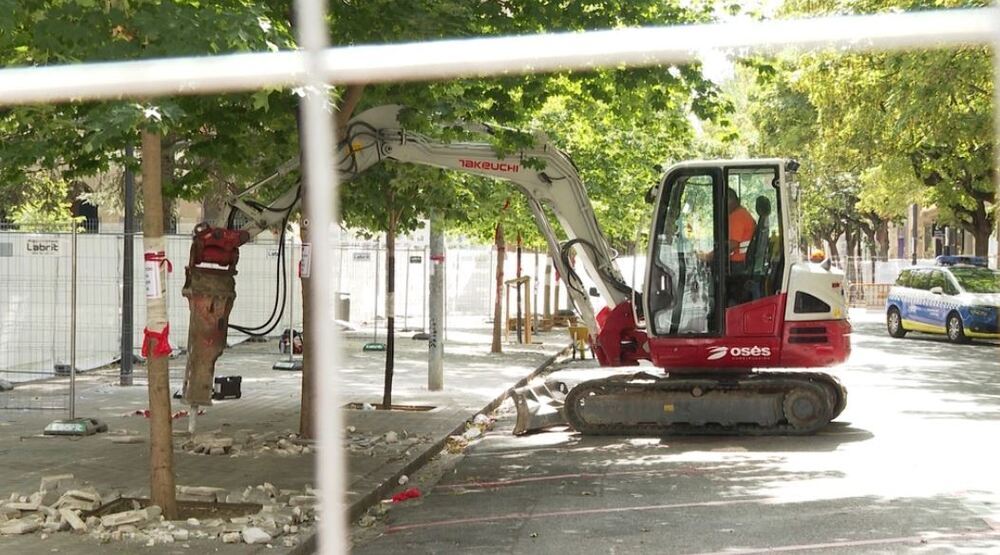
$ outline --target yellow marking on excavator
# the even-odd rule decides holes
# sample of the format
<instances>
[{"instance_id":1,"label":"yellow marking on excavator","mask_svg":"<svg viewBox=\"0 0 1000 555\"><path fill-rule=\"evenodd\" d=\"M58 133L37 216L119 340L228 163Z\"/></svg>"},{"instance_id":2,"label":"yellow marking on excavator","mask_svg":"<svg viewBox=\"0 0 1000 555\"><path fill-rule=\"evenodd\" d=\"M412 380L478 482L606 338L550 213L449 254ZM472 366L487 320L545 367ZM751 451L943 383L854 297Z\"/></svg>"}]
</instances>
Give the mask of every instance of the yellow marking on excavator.
<instances>
[{"instance_id":1,"label":"yellow marking on excavator","mask_svg":"<svg viewBox=\"0 0 1000 555\"><path fill-rule=\"evenodd\" d=\"M364 147L363 143L359 141L356 141L351 143L350 147L351 149L351 153L356 153L361 151Z\"/></svg>"},{"instance_id":2,"label":"yellow marking on excavator","mask_svg":"<svg viewBox=\"0 0 1000 555\"><path fill-rule=\"evenodd\" d=\"M664 404L663 409L665 413L672 413L674 410L674 405L672 404Z\"/></svg>"}]
</instances>

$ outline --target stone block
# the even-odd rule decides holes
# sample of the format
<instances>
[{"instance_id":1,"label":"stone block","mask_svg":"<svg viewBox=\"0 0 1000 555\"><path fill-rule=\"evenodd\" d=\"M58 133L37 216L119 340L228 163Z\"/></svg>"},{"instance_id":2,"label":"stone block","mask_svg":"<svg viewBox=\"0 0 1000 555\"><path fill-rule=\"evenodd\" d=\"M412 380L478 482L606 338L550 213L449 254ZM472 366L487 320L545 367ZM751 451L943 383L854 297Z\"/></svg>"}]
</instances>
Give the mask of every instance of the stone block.
<instances>
[{"instance_id":1,"label":"stone block","mask_svg":"<svg viewBox=\"0 0 1000 555\"><path fill-rule=\"evenodd\" d=\"M272 541L272 536L262 529L258 527L247 527L241 531L242 538L245 543L253 545L254 544L264 544Z\"/></svg>"},{"instance_id":2,"label":"stone block","mask_svg":"<svg viewBox=\"0 0 1000 555\"><path fill-rule=\"evenodd\" d=\"M39 529L40 526L37 520L33 519L16 519L14 520L10 520L0 525L0 534L7 535L19 535L33 532Z\"/></svg>"},{"instance_id":3,"label":"stone block","mask_svg":"<svg viewBox=\"0 0 1000 555\"><path fill-rule=\"evenodd\" d=\"M74 510L62 508L63 509L59 509L59 513L64 521L68 523L71 528L76 531L83 532L87 532L87 525Z\"/></svg>"},{"instance_id":4,"label":"stone block","mask_svg":"<svg viewBox=\"0 0 1000 555\"><path fill-rule=\"evenodd\" d=\"M102 526L109 528L120 526L126 524L132 524L148 520L147 512L144 508L143 510L131 510L112 514L101 517L100 521Z\"/></svg>"}]
</instances>

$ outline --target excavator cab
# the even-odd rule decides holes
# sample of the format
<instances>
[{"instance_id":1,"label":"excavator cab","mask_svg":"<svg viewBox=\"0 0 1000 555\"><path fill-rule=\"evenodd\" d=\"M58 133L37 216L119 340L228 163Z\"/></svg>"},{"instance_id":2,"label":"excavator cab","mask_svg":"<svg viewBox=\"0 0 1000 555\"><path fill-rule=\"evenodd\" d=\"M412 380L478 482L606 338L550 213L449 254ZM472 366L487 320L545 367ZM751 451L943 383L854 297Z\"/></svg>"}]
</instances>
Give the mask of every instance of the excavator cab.
<instances>
[{"instance_id":1,"label":"excavator cab","mask_svg":"<svg viewBox=\"0 0 1000 555\"><path fill-rule=\"evenodd\" d=\"M720 336L726 333L726 313L728 309L775 295L779 290L784 261L783 236L780 165L755 163L747 166L685 165L675 169L665 177L654 217L652 254L647 283L651 286L648 326L652 336L668 337L689 336Z\"/></svg>"},{"instance_id":2,"label":"excavator cab","mask_svg":"<svg viewBox=\"0 0 1000 555\"><path fill-rule=\"evenodd\" d=\"M794 162L776 159L770 160L719 162L689 162L672 167L663 178L654 212L647 278L646 313L652 363L681 373L687 368L716 367L728 372L746 372L750 368L780 366L790 265L799 262L795 214L796 188L792 179ZM803 281L816 282L815 276Z\"/></svg>"}]
</instances>

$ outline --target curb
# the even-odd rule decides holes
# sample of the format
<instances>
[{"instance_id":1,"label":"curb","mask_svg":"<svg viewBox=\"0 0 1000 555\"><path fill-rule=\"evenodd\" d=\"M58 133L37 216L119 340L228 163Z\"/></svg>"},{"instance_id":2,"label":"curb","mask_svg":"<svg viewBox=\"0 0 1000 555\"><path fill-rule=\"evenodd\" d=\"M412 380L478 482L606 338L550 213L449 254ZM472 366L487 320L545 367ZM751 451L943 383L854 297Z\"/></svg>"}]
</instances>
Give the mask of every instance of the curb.
<instances>
[{"instance_id":1,"label":"curb","mask_svg":"<svg viewBox=\"0 0 1000 555\"><path fill-rule=\"evenodd\" d=\"M394 488L402 475L411 475L444 449L449 437L464 432L466 422L479 414L491 412L501 405L511 394L512 390L525 385L537 377L544 374L556 361L574 346L570 343L556 353L548 357L534 370L507 389L481 409L471 414L469 418L464 419L458 426L438 441L432 444L384 482L372 491L358 499L348 507L347 514L348 524L363 516L365 511L386 496ZM305 555L315 553L317 548L317 533L314 533L288 552L288 555Z\"/></svg>"}]
</instances>

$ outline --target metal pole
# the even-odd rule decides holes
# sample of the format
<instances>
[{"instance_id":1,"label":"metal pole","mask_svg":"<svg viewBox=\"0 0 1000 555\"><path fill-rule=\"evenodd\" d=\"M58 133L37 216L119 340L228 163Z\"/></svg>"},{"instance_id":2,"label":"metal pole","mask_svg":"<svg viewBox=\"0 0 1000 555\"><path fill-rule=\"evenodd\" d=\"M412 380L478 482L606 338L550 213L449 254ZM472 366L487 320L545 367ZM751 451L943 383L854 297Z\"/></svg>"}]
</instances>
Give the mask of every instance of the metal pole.
<instances>
[{"instance_id":1,"label":"metal pole","mask_svg":"<svg viewBox=\"0 0 1000 555\"><path fill-rule=\"evenodd\" d=\"M422 289L422 326L421 331L427 331L428 327L428 298L427 300L428 292L428 247L425 246L422 251L423 255L423 262L422 266L423 270Z\"/></svg>"},{"instance_id":2,"label":"metal pole","mask_svg":"<svg viewBox=\"0 0 1000 555\"><path fill-rule=\"evenodd\" d=\"M377 342L378 322L377 314L378 310L379 273L379 240L377 237L376 242L374 257L375 255L375 284L374 305L373 328L373 343Z\"/></svg>"},{"instance_id":3,"label":"metal pole","mask_svg":"<svg viewBox=\"0 0 1000 555\"><path fill-rule=\"evenodd\" d=\"M917 265L918 234L918 217L919 215L917 203L912 203L911 208L911 261L913 265Z\"/></svg>"},{"instance_id":4,"label":"metal pole","mask_svg":"<svg viewBox=\"0 0 1000 555\"><path fill-rule=\"evenodd\" d=\"M408 307L409 279L410 272L409 270L410 262L409 257L410 248L408 244L406 248L405 263L405 280L404 303L403 326L401 331L407 332L411 331L408 327Z\"/></svg>"},{"instance_id":5,"label":"metal pole","mask_svg":"<svg viewBox=\"0 0 1000 555\"><path fill-rule=\"evenodd\" d=\"M288 304L289 308L288 313L288 326L289 332L288 355L288 360L292 361L294 357L294 303L295 299L294 274L294 237L289 233L289 240L288 255L290 259L288 263L288 283L289 291Z\"/></svg>"},{"instance_id":6,"label":"metal pole","mask_svg":"<svg viewBox=\"0 0 1000 555\"><path fill-rule=\"evenodd\" d=\"M134 322L134 295L133 291L134 275L135 191L134 174L130 165L133 158L133 147L130 143L125 148L124 205L123 251L121 336L120 345L120 378L119 382L121 386L133 386L133 344Z\"/></svg>"},{"instance_id":7,"label":"metal pole","mask_svg":"<svg viewBox=\"0 0 1000 555\"><path fill-rule=\"evenodd\" d=\"M538 295L540 271L539 253L536 249L534 253L535 268L533 277L532 298L530 316L532 328L537 329L538 324L537 317L538 313L537 309L538 305Z\"/></svg>"},{"instance_id":8,"label":"metal pole","mask_svg":"<svg viewBox=\"0 0 1000 555\"><path fill-rule=\"evenodd\" d=\"M69 416L70 420L75 419L75 401L76 355L77 289L77 240L76 223L71 221L71 278L70 301L70 361Z\"/></svg>"},{"instance_id":9,"label":"metal pole","mask_svg":"<svg viewBox=\"0 0 1000 555\"><path fill-rule=\"evenodd\" d=\"M493 312L493 293L492 289L495 288L491 285L487 287L488 294L487 311L487 323L492 323L493 319L492 310ZM488 267L491 271L494 267L494 247L491 246L489 250L489 263ZM489 270L486 275L489 276L490 272Z\"/></svg>"},{"instance_id":10,"label":"metal pole","mask_svg":"<svg viewBox=\"0 0 1000 555\"><path fill-rule=\"evenodd\" d=\"M437 214L431 218L430 247L431 268L430 285L430 313L428 375L428 389L432 391L438 391L443 389L443 368L444 338L442 332L442 327L444 314L445 262L444 241L441 217Z\"/></svg>"}]
</instances>

